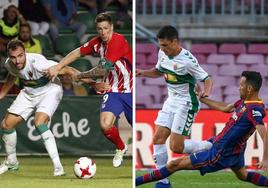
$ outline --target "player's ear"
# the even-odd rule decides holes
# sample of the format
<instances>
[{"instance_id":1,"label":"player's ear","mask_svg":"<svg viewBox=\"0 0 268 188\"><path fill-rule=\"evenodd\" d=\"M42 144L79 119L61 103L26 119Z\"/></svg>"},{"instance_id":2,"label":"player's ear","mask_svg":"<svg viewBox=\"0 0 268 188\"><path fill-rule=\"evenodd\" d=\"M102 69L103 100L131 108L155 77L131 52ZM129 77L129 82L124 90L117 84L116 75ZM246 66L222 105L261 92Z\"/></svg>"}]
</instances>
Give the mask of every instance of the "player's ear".
<instances>
[{"instance_id":1,"label":"player's ear","mask_svg":"<svg viewBox=\"0 0 268 188\"><path fill-rule=\"evenodd\" d=\"M113 24L111 24L111 30L112 32L114 27Z\"/></svg>"},{"instance_id":2,"label":"player's ear","mask_svg":"<svg viewBox=\"0 0 268 188\"><path fill-rule=\"evenodd\" d=\"M247 85L247 89L248 93L252 93L253 91L253 86L251 85Z\"/></svg>"}]
</instances>

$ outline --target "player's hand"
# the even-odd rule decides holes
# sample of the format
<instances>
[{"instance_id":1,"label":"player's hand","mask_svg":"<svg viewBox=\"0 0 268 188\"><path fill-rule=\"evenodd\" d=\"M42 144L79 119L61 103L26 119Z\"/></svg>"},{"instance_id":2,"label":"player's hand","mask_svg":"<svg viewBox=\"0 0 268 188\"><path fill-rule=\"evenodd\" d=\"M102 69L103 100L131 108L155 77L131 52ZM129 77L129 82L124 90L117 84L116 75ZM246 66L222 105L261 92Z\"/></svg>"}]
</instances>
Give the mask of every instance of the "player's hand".
<instances>
[{"instance_id":1,"label":"player's hand","mask_svg":"<svg viewBox=\"0 0 268 188\"><path fill-rule=\"evenodd\" d=\"M265 171L268 171L268 160L262 160L259 164L259 168Z\"/></svg>"},{"instance_id":2,"label":"player's hand","mask_svg":"<svg viewBox=\"0 0 268 188\"><path fill-rule=\"evenodd\" d=\"M0 100L2 100L5 96L1 93L0 94Z\"/></svg>"},{"instance_id":3,"label":"player's hand","mask_svg":"<svg viewBox=\"0 0 268 188\"><path fill-rule=\"evenodd\" d=\"M97 92L104 92L110 89L111 89L111 88L110 84L102 82L96 82L91 85L96 91Z\"/></svg>"},{"instance_id":4,"label":"player's hand","mask_svg":"<svg viewBox=\"0 0 268 188\"><path fill-rule=\"evenodd\" d=\"M201 86L198 84L196 84L195 87L195 93L198 97L199 99L201 96L203 91L202 90Z\"/></svg>"},{"instance_id":5,"label":"player's hand","mask_svg":"<svg viewBox=\"0 0 268 188\"><path fill-rule=\"evenodd\" d=\"M138 69L136 69L135 73L136 77L140 77L144 75L142 75L142 70Z\"/></svg>"},{"instance_id":6,"label":"player's hand","mask_svg":"<svg viewBox=\"0 0 268 188\"><path fill-rule=\"evenodd\" d=\"M51 79L53 82L59 73L61 69L58 65L53 65L55 66L52 66L45 71L45 73L49 79Z\"/></svg>"},{"instance_id":7,"label":"player's hand","mask_svg":"<svg viewBox=\"0 0 268 188\"><path fill-rule=\"evenodd\" d=\"M196 84L195 88L195 92L199 100L202 102L202 98L204 98L209 97L207 96L209 95L204 92L199 84Z\"/></svg>"},{"instance_id":8,"label":"player's hand","mask_svg":"<svg viewBox=\"0 0 268 188\"><path fill-rule=\"evenodd\" d=\"M104 58L100 59L100 60L98 64L99 67L108 71L113 70L114 70L114 64L112 62L105 58Z\"/></svg>"},{"instance_id":9,"label":"player's hand","mask_svg":"<svg viewBox=\"0 0 268 188\"><path fill-rule=\"evenodd\" d=\"M81 79L78 78L78 74L73 74L75 75L71 75L73 76L71 77L73 82L77 82Z\"/></svg>"}]
</instances>

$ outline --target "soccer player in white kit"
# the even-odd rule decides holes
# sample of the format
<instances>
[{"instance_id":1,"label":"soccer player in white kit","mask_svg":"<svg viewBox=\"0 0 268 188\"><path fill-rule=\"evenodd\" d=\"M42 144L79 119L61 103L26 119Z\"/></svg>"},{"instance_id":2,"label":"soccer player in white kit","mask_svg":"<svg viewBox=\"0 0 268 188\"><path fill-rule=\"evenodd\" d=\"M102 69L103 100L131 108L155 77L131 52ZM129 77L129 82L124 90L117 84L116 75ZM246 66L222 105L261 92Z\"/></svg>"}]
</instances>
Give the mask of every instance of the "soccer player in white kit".
<instances>
[{"instance_id":1,"label":"soccer player in white kit","mask_svg":"<svg viewBox=\"0 0 268 188\"><path fill-rule=\"evenodd\" d=\"M65 174L59 156L54 136L47 125L62 98L63 92L60 80L57 77L53 82L48 79L43 71L58 63L47 59L43 56L39 54L29 53L25 53L25 49L22 42L18 40L9 41L7 48L8 58L5 64L5 66L9 72L9 74L6 82L3 86L0 92L0 99L3 99L13 85L18 76L24 84L24 89L22 89L15 100L7 111L7 113L1 124L1 129L3 133L3 139L7 155L6 160L0 165L0 175L10 170L17 170L19 166L19 163L16 156L16 145L17 139L15 127L17 125L24 120L26 121L36 108L34 122L37 131L41 136L47 151L53 163L54 169L54 176L60 176ZM73 69L68 67L62 71L61 74L66 74L73 75L77 72Z\"/></svg>"},{"instance_id":2,"label":"soccer player in white kit","mask_svg":"<svg viewBox=\"0 0 268 188\"><path fill-rule=\"evenodd\" d=\"M199 109L199 102L198 97L195 92L196 81L200 81L204 83L204 89L200 97L208 97L212 87L212 82L207 73L200 67L196 58L187 50L182 48L179 43L178 31L172 26L165 26L158 32L157 36L160 47L158 55L158 61L154 69L146 70L137 70L135 75L147 77L156 78L164 75L167 84L168 92L168 97L159 113L155 122L156 129L153 140L153 146L154 158L157 168L160 168L166 165L168 158L166 143L167 138L170 136L170 148L173 152L181 154L182 153L190 153L211 148L212 144L206 141L196 141L184 138L190 135L192 124ZM159 188L164 187L172 187L168 179L164 179L157 183L155 187Z\"/></svg>"}]
</instances>

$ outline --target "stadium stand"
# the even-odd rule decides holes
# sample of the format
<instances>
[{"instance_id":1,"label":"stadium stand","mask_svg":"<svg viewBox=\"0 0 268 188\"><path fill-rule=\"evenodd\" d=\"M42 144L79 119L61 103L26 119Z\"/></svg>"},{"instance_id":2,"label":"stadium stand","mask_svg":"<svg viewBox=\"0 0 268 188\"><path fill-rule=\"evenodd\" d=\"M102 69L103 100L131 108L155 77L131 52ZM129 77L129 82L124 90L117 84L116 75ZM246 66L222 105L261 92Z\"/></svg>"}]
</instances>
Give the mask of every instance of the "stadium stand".
<instances>
[{"instance_id":1,"label":"stadium stand","mask_svg":"<svg viewBox=\"0 0 268 188\"><path fill-rule=\"evenodd\" d=\"M56 53L61 54L59 55L65 56L70 52L76 48L80 45L80 41L79 40L76 36L72 35L63 35L56 38L55 43L55 49ZM66 42L67 41L69 42Z\"/></svg>"},{"instance_id":2,"label":"stadium stand","mask_svg":"<svg viewBox=\"0 0 268 188\"><path fill-rule=\"evenodd\" d=\"M70 66L82 72L85 71L90 70L92 67L92 63L88 60L84 58L80 58L76 60L70 65Z\"/></svg>"},{"instance_id":3,"label":"stadium stand","mask_svg":"<svg viewBox=\"0 0 268 188\"><path fill-rule=\"evenodd\" d=\"M239 78L243 70L252 70L261 72L261 73L265 79L263 84L267 84L268 76L268 67L267 60L268 56L267 51L261 49L266 44L250 44L248 45L239 43L231 44L222 43L224 44L194 44L190 49L200 62L201 66L212 76L213 82L213 88L211 98L228 102L232 102L238 98ZM165 88L165 82L163 77L155 79L145 78L137 78L136 87L137 85L137 107L154 108L160 107L167 95L167 91ZM146 69L153 68L157 61L157 56L158 50L155 44L147 43L137 43L136 48L137 53L136 57L137 65L136 63L137 68ZM264 89L265 91L261 92L261 96L265 98L268 92ZM201 108L207 108L204 104ZM149 98L145 95L149 93ZM261 48L260 52L256 49ZM228 48L233 49L233 51L228 49Z\"/></svg>"}]
</instances>

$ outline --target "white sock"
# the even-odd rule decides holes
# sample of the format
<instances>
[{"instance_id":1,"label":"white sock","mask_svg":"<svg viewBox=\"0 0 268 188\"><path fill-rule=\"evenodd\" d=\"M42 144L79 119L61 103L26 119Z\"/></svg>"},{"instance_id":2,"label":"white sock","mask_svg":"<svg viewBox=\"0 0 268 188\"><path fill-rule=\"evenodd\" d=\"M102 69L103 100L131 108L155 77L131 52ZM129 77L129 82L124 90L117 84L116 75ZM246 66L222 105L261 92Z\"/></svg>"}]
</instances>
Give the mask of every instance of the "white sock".
<instances>
[{"instance_id":1,"label":"white sock","mask_svg":"<svg viewBox=\"0 0 268 188\"><path fill-rule=\"evenodd\" d=\"M3 139L7 155L7 159L9 163L13 164L17 162L16 149L17 139L17 135L15 130L14 132L7 134L3 134L2 140Z\"/></svg>"},{"instance_id":2,"label":"white sock","mask_svg":"<svg viewBox=\"0 0 268 188\"><path fill-rule=\"evenodd\" d=\"M153 157L154 155L154 160L157 168L159 169L163 167L167 164L168 158L167 149L166 144L162 144L160 145L153 145L154 154ZM164 183L169 183L169 181L166 177L165 179L159 180Z\"/></svg>"},{"instance_id":3,"label":"white sock","mask_svg":"<svg viewBox=\"0 0 268 188\"><path fill-rule=\"evenodd\" d=\"M62 164L61 164L57 148L54 136L50 130L49 130L45 131L45 132L41 134L41 136L44 142L45 147L53 163L54 167L54 169L60 167L62 167Z\"/></svg>"},{"instance_id":4,"label":"white sock","mask_svg":"<svg viewBox=\"0 0 268 188\"><path fill-rule=\"evenodd\" d=\"M189 139L185 139L187 140L184 140L184 148L183 153L188 154L189 154L201 151L210 149L212 147L212 143L207 141L198 141Z\"/></svg>"}]
</instances>

